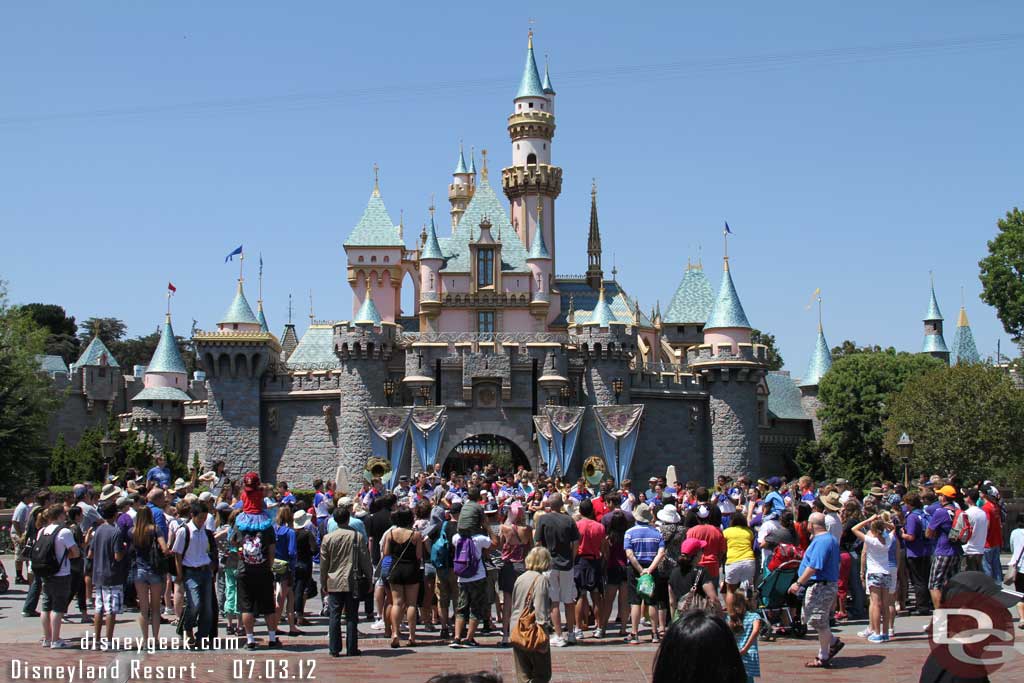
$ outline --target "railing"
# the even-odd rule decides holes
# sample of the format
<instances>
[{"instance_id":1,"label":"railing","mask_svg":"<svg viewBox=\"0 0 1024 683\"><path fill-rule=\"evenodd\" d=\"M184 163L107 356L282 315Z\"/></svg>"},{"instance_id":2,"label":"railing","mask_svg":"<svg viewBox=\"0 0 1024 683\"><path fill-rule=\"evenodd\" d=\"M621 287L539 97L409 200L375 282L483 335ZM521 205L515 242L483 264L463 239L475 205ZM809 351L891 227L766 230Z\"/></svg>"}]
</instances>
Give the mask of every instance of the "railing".
<instances>
[{"instance_id":1,"label":"railing","mask_svg":"<svg viewBox=\"0 0 1024 683\"><path fill-rule=\"evenodd\" d=\"M429 343L469 343L476 342L510 344L545 343L554 343L567 344L571 342L570 336L566 334L545 332L523 333L484 333L462 332L422 332L420 333L403 333L400 340L404 343L424 342Z\"/></svg>"}]
</instances>

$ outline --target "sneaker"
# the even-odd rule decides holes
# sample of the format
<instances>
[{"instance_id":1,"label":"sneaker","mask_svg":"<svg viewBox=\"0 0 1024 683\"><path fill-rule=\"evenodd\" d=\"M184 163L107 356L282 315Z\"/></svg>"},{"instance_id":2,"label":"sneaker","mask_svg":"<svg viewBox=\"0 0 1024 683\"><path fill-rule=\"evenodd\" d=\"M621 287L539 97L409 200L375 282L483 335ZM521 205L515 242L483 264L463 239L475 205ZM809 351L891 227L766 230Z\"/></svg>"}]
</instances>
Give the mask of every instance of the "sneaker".
<instances>
[{"instance_id":1,"label":"sneaker","mask_svg":"<svg viewBox=\"0 0 1024 683\"><path fill-rule=\"evenodd\" d=\"M479 648L480 644L473 638L469 638L462 641L463 648Z\"/></svg>"},{"instance_id":2,"label":"sneaker","mask_svg":"<svg viewBox=\"0 0 1024 683\"><path fill-rule=\"evenodd\" d=\"M274 640L268 641L267 647L271 649L280 649L284 647L284 646L281 640L275 638Z\"/></svg>"},{"instance_id":3,"label":"sneaker","mask_svg":"<svg viewBox=\"0 0 1024 683\"><path fill-rule=\"evenodd\" d=\"M71 648L71 644L67 641L63 639L58 639L51 642L50 647L52 649L67 649Z\"/></svg>"},{"instance_id":4,"label":"sneaker","mask_svg":"<svg viewBox=\"0 0 1024 683\"><path fill-rule=\"evenodd\" d=\"M250 642L247 642L245 646L246 649L250 650L254 650L258 649L258 644L254 641Z\"/></svg>"},{"instance_id":5,"label":"sneaker","mask_svg":"<svg viewBox=\"0 0 1024 683\"><path fill-rule=\"evenodd\" d=\"M579 628L575 628L569 641L574 643L575 641L580 640L580 641L584 639L584 631Z\"/></svg>"},{"instance_id":6,"label":"sneaker","mask_svg":"<svg viewBox=\"0 0 1024 683\"><path fill-rule=\"evenodd\" d=\"M450 638L451 634L447 626L442 626L440 631L439 638L442 640L446 640Z\"/></svg>"},{"instance_id":7,"label":"sneaker","mask_svg":"<svg viewBox=\"0 0 1024 683\"><path fill-rule=\"evenodd\" d=\"M461 649L465 648L464 641L460 639L456 639L449 643L449 647L453 649Z\"/></svg>"},{"instance_id":8,"label":"sneaker","mask_svg":"<svg viewBox=\"0 0 1024 683\"><path fill-rule=\"evenodd\" d=\"M568 643L565 638L555 635L550 637L550 646L555 647L567 647Z\"/></svg>"},{"instance_id":9,"label":"sneaker","mask_svg":"<svg viewBox=\"0 0 1024 683\"><path fill-rule=\"evenodd\" d=\"M891 634L883 634L882 636L885 642L889 642L891 638Z\"/></svg>"},{"instance_id":10,"label":"sneaker","mask_svg":"<svg viewBox=\"0 0 1024 683\"><path fill-rule=\"evenodd\" d=\"M864 638L868 638L874 634L870 627L866 627L865 629L855 634L859 637Z\"/></svg>"},{"instance_id":11,"label":"sneaker","mask_svg":"<svg viewBox=\"0 0 1024 683\"><path fill-rule=\"evenodd\" d=\"M41 614L37 611L33 611L22 611L22 616L28 618L39 618Z\"/></svg>"},{"instance_id":12,"label":"sneaker","mask_svg":"<svg viewBox=\"0 0 1024 683\"><path fill-rule=\"evenodd\" d=\"M878 634L872 634L867 637L868 642L875 643L882 643L886 642L887 638L885 636Z\"/></svg>"},{"instance_id":13,"label":"sneaker","mask_svg":"<svg viewBox=\"0 0 1024 683\"><path fill-rule=\"evenodd\" d=\"M644 617L641 621L641 625L645 627L651 627L651 621L646 617Z\"/></svg>"},{"instance_id":14,"label":"sneaker","mask_svg":"<svg viewBox=\"0 0 1024 683\"><path fill-rule=\"evenodd\" d=\"M600 639L604 637L604 630L601 628L596 628L594 631L593 637L596 639Z\"/></svg>"},{"instance_id":15,"label":"sneaker","mask_svg":"<svg viewBox=\"0 0 1024 683\"><path fill-rule=\"evenodd\" d=\"M49 648L51 645L51 641L47 640L44 638L40 640L40 643L43 648Z\"/></svg>"},{"instance_id":16,"label":"sneaker","mask_svg":"<svg viewBox=\"0 0 1024 683\"><path fill-rule=\"evenodd\" d=\"M635 646L640 644L640 641L638 637L632 635L627 637L626 642L627 645Z\"/></svg>"},{"instance_id":17,"label":"sneaker","mask_svg":"<svg viewBox=\"0 0 1024 683\"><path fill-rule=\"evenodd\" d=\"M378 619L371 624L370 629L376 631L384 630L385 624L382 619Z\"/></svg>"}]
</instances>

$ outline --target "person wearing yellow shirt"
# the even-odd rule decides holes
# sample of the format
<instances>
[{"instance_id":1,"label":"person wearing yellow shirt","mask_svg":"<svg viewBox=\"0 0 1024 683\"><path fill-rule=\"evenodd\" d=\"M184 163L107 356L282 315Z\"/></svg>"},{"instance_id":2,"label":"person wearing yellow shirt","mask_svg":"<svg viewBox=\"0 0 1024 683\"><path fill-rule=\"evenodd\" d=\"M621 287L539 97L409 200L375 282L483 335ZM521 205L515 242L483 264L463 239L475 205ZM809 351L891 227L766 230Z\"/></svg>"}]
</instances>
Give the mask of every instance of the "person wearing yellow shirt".
<instances>
[{"instance_id":1,"label":"person wearing yellow shirt","mask_svg":"<svg viewBox=\"0 0 1024 683\"><path fill-rule=\"evenodd\" d=\"M722 532L726 542L726 554L724 578L726 589L726 609L729 614L735 594L743 583L753 583L756 568L755 557L753 548L754 534L747 524L746 515L742 512L738 511L732 514L729 526Z\"/></svg>"}]
</instances>

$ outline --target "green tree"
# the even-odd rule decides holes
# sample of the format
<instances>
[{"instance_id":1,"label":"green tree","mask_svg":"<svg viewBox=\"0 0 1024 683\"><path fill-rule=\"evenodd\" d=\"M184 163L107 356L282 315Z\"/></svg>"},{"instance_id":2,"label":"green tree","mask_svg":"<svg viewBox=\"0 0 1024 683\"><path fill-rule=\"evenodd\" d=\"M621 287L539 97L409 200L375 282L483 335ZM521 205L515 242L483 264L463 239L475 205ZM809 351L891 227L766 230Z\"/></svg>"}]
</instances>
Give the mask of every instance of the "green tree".
<instances>
[{"instance_id":1,"label":"green tree","mask_svg":"<svg viewBox=\"0 0 1024 683\"><path fill-rule=\"evenodd\" d=\"M80 348L80 342L76 336L77 326L74 317L68 317L64 308L54 304L31 303L23 306L22 310L28 313L38 325L47 329L49 334L45 344L45 353L51 355L60 355L65 363L69 364L77 360Z\"/></svg>"},{"instance_id":2,"label":"green tree","mask_svg":"<svg viewBox=\"0 0 1024 683\"><path fill-rule=\"evenodd\" d=\"M963 481L991 478L996 468L1021 468L1024 464L1024 452L1020 448L1024 441L1024 393L1015 388L1006 373L999 369L979 364L937 368L908 379L900 392L892 400L886 422L885 451L893 457L897 453L896 442L904 431L915 441L910 470L914 473L946 475L955 471ZM897 456L895 469L902 469Z\"/></svg>"},{"instance_id":3,"label":"green tree","mask_svg":"<svg viewBox=\"0 0 1024 683\"><path fill-rule=\"evenodd\" d=\"M879 352L896 353L894 347L889 347L885 349L878 345L857 346L856 342L852 340L845 340L838 346L834 347L831 351L832 358L834 362L840 358L857 353L881 353Z\"/></svg>"},{"instance_id":4,"label":"green tree","mask_svg":"<svg viewBox=\"0 0 1024 683\"><path fill-rule=\"evenodd\" d=\"M764 344L767 348L768 370L780 370L784 364L783 358L776 345L776 341L773 334L763 332L757 329L751 329L751 342L754 344Z\"/></svg>"},{"instance_id":5,"label":"green tree","mask_svg":"<svg viewBox=\"0 0 1024 683\"><path fill-rule=\"evenodd\" d=\"M828 476L842 476L860 483L879 476L891 478L896 474L892 461L884 453L885 422L892 399L909 379L942 365L940 361L924 354L886 352L858 352L838 359L821 381L818 395L823 405L818 414L822 422L823 468Z\"/></svg>"},{"instance_id":6,"label":"green tree","mask_svg":"<svg viewBox=\"0 0 1024 683\"><path fill-rule=\"evenodd\" d=\"M48 379L39 372L36 356L44 352L48 331L36 324L29 313L8 303L6 284L0 280L0 473L0 493L8 493L40 481L47 465L46 450L47 427L49 419L59 400Z\"/></svg>"},{"instance_id":7,"label":"green tree","mask_svg":"<svg viewBox=\"0 0 1024 683\"><path fill-rule=\"evenodd\" d=\"M983 287L981 299L994 308L1007 333L1017 341L1024 340L1024 214L1015 206L1012 211L1007 212L1006 217L997 221L998 235L987 243L989 255L979 262L980 273L979 278Z\"/></svg>"}]
</instances>

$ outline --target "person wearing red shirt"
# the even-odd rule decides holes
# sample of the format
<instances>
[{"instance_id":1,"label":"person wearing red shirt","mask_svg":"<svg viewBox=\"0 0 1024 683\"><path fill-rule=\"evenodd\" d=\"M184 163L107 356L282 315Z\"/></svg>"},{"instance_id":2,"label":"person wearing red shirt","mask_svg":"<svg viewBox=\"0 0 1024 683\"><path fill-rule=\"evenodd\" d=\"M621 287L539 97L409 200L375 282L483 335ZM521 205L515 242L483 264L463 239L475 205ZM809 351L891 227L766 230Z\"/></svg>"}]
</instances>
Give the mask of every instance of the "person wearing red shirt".
<instances>
[{"instance_id":1,"label":"person wearing red shirt","mask_svg":"<svg viewBox=\"0 0 1024 683\"><path fill-rule=\"evenodd\" d=\"M598 494L591 499L594 510L594 516L596 520L601 520L608 509L604 499L606 492L604 485L602 484L601 488Z\"/></svg>"},{"instance_id":2,"label":"person wearing red shirt","mask_svg":"<svg viewBox=\"0 0 1024 683\"><path fill-rule=\"evenodd\" d=\"M580 519L576 522L580 537L574 568L574 579L577 591L575 640L583 639L583 628L587 622L588 609L592 609L595 621L595 638L602 638L605 629L603 604L604 582L604 566L608 556L608 542L604 525L595 519L595 509L591 499L583 499L579 505ZM588 593L591 601L588 605Z\"/></svg>"},{"instance_id":3,"label":"person wearing red shirt","mask_svg":"<svg viewBox=\"0 0 1024 683\"><path fill-rule=\"evenodd\" d=\"M983 490L985 502L982 507L988 520L988 525L983 560L983 571L998 583L1002 583L1003 575L1000 554L1003 542L1002 523L1002 514L999 502L998 490L993 486L989 486Z\"/></svg>"},{"instance_id":4,"label":"person wearing red shirt","mask_svg":"<svg viewBox=\"0 0 1024 683\"><path fill-rule=\"evenodd\" d=\"M701 503L696 509L698 524L689 530L686 537L704 541L705 545L704 552L698 564L704 569L717 589L720 565L724 559L726 550L726 542L720 529L715 525L708 522L710 515L710 510L707 503Z\"/></svg>"}]
</instances>

